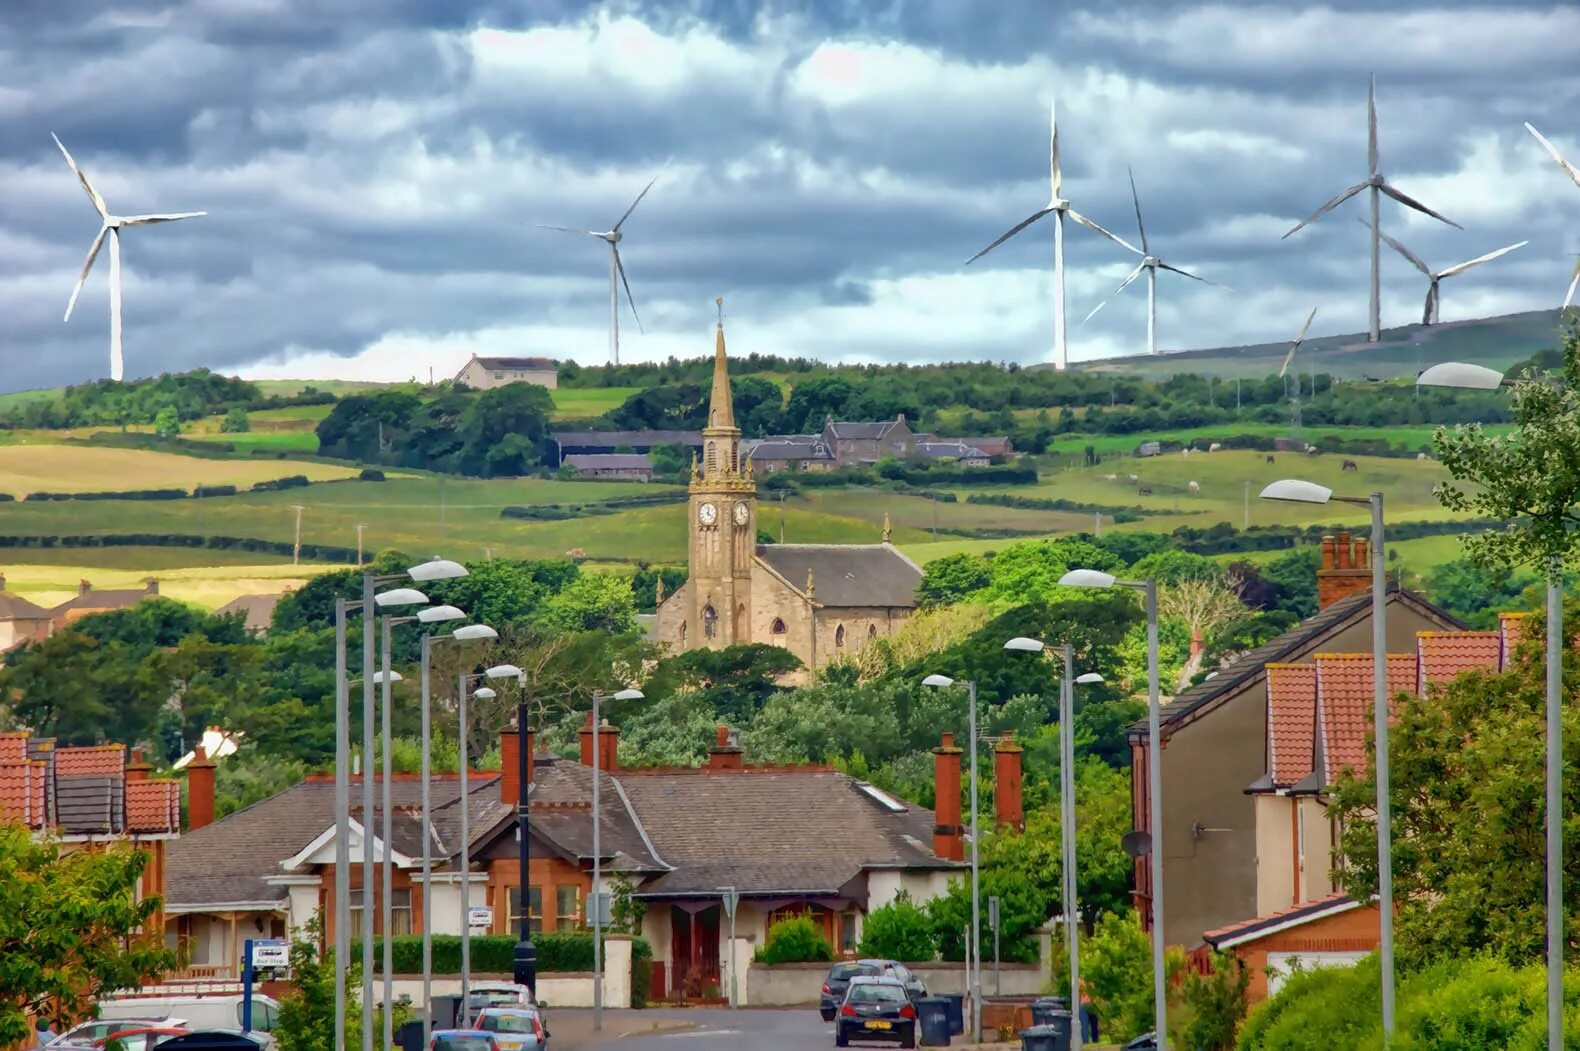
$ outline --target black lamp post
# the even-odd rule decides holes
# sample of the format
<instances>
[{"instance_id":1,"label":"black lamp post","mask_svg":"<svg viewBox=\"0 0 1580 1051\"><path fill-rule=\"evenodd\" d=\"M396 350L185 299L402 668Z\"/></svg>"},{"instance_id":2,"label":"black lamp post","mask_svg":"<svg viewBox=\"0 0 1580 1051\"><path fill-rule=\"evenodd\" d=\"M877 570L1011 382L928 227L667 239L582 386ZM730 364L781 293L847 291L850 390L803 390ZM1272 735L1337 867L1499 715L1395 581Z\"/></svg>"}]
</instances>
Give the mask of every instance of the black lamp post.
<instances>
[{"instance_id":1,"label":"black lamp post","mask_svg":"<svg viewBox=\"0 0 1580 1051\"><path fill-rule=\"evenodd\" d=\"M536 998L536 949L532 942L530 925L529 824L528 794L529 790L529 764L531 740L528 728L528 706L523 700L518 706L517 715L519 792L518 797L517 820L519 848L520 886L519 892L520 924L519 940L515 949L513 961L513 974L515 982L530 989L534 1002Z\"/></svg>"}]
</instances>

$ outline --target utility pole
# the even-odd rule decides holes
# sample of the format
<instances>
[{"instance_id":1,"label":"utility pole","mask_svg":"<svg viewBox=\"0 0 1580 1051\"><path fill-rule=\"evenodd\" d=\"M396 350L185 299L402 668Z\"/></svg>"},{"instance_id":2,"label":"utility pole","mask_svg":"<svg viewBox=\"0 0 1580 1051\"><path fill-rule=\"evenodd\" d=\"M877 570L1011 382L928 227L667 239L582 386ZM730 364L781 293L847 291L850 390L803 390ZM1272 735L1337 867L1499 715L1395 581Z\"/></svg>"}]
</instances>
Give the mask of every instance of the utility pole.
<instances>
[{"instance_id":1,"label":"utility pole","mask_svg":"<svg viewBox=\"0 0 1580 1051\"><path fill-rule=\"evenodd\" d=\"M1243 502L1244 504L1242 528L1248 530L1250 526L1250 489L1251 483L1248 479L1243 482Z\"/></svg>"},{"instance_id":2,"label":"utility pole","mask_svg":"<svg viewBox=\"0 0 1580 1051\"><path fill-rule=\"evenodd\" d=\"M1241 408L1241 378L1237 376L1236 379L1236 414L1239 415Z\"/></svg>"},{"instance_id":3,"label":"utility pole","mask_svg":"<svg viewBox=\"0 0 1580 1051\"><path fill-rule=\"evenodd\" d=\"M357 542L357 565L365 565L364 548L364 535L365 525L361 523L356 524Z\"/></svg>"},{"instance_id":4,"label":"utility pole","mask_svg":"<svg viewBox=\"0 0 1580 1051\"><path fill-rule=\"evenodd\" d=\"M301 505L290 505L296 511L293 548L293 566L298 565L300 560L302 515L305 508Z\"/></svg>"},{"instance_id":5,"label":"utility pole","mask_svg":"<svg viewBox=\"0 0 1580 1051\"><path fill-rule=\"evenodd\" d=\"M782 545L785 541L785 503L786 493L782 489L779 494L780 519L779 526L779 541Z\"/></svg>"}]
</instances>

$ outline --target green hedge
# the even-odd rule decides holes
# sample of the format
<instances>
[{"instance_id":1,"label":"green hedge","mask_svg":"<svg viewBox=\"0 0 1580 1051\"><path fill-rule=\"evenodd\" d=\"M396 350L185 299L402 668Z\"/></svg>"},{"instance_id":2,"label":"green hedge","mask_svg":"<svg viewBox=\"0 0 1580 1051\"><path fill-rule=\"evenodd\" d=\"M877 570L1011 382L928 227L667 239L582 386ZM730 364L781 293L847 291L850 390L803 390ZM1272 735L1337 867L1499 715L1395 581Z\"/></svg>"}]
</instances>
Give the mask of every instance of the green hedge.
<instances>
[{"instance_id":1,"label":"green hedge","mask_svg":"<svg viewBox=\"0 0 1580 1051\"><path fill-rule=\"evenodd\" d=\"M184 489L167 488L161 489L121 491L79 492L66 493L54 492L38 492L30 493L24 498L28 501L111 500L162 500L185 499L190 494Z\"/></svg>"},{"instance_id":2,"label":"green hedge","mask_svg":"<svg viewBox=\"0 0 1580 1051\"><path fill-rule=\"evenodd\" d=\"M251 486L250 491L255 492L264 492L277 491L308 486L310 483L308 478L304 475L293 475L272 480L260 482Z\"/></svg>"},{"instance_id":3,"label":"green hedge","mask_svg":"<svg viewBox=\"0 0 1580 1051\"><path fill-rule=\"evenodd\" d=\"M631 982L632 996L632 1007L647 1007L651 993L653 954L651 946L645 939L638 938L633 941Z\"/></svg>"},{"instance_id":4,"label":"green hedge","mask_svg":"<svg viewBox=\"0 0 1580 1051\"><path fill-rule=\"evenodd\" d=\"M0 535L0 548L43 549L68 548L149 547L202 548L221 550L240 550L290 556L293 551L292 543L251 538L181 534L127 533L119 534L62 535L52 534ZM354 548L315 544L302 544L301 556L308 560L355 563L357 554Z\"/></svg>"},{"instance_id":5,"label":"green hedge","mask_svg":"<svg viewBox=\"0 0 1580 1051\"><path fill-rule=\"evenodd\" d=\"M593 939L590 931L553 932L534 933L538 970L543 973L589 972L593 970ZM512 971L517 937L513 935L483 935L471 937L471 965L474 973L508 973ZM406 935L392 939L392 962L396 974L416 974L422 971L422 935ZM461 959L461 937L453 935L433 935L432 973L442 975L459 975ZM636 939L633 948L633 981L644 979L644 994L650 985L652 952L650 945L643 939ZM382 939L376 939L374 950L376 973L382 973ZM360 941L354 941L352 959L360 959ZM638 957L644 957L645 963L638 968Z\"/></svg>"},{"instance_id":6,"label":"green hedge","mask_svg":"<svg viewBox=\"0 0 1580 1051\"><path fill-rule=\"evenodd\" d=\"M202 485L195 487L192 494L196 498L204 498L236 495L237 491L236 485L225 485L203 486Z\"/></svg>"}]
</instances>

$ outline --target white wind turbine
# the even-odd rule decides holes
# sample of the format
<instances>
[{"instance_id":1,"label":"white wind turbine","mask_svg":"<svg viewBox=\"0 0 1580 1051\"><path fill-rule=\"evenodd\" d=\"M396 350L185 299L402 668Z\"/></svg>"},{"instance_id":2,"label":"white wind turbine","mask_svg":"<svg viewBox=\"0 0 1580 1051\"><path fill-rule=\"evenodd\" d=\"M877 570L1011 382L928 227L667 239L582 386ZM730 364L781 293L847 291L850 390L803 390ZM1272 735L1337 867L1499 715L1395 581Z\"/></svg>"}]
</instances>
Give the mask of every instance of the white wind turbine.
<instances>
[{"instance_id":1,"label":"white wind turbine","mask_svg":"<svg viewBox=\"0 0 1580 1051\"><path fill-rule=\"evenodd\" d=\"M1378 130L1375 99L1375 76L1371 77L1368 96L1368 179L1347 189L1329 201L1283 236L1287 238L1361 191L1370 189L1371 266L1369 342L1380 341L1380 197L1384 194L1409 207L1462 230L1458 224L1397 189L1379 171Z\"/></svg>"},{"instance_id":2,"label":"white wind turbine","mask_svg":"<svg viewBox=\"0 0 1580 1051\"><path fill-rule=\"evenodd\" d=\"M168 222L207 215L205 212L150 214L123 217L110 214L103 198L94 188L61 141L52 132L52 137L96 209L101 219L101 227L89 250L86 260L69 300L63 320L69 320L89 272L107 237L110 248L110 379L120 381L123 377L121 300L122 296L119 232L122 228Z\"/></svg>"},{"instance_id":3,"label":"white wind turbine","mask_svg":"<svg viewBox=\"0 0 1580 1051\"><path fill-rule=\"evenodd\" d=\"M1293 386L1290 395L1291 421L1291 439L1299 439L1301 424L1300 403L1300 378L1298 368L1293 375ZM1306 337L1317 313L1317 308L1313 308L1299 334L1291 343L1279 373L1279 378L1284 378L1288 373L1296 353ZM1314 395L1314 379L1312 392Z\"/></svg>"},{"instance_id":4,"label":"white wind turbine","mask_svg":"<svg viewBox=\"0 0 1580 1051\"><path fill-rule=\"evenodd\" d=\"M1555 146L1527 121L1524 126L1579 187L1580 185L1580 169L1566 160L1558 151ZM1563 308L1568 308L1574 299L1577 287L1580 287L1580 262L1577 262L1573 278L1567 290L1563 303Z\"/></svg>"},{"instance_id":5,"label":"white wind turbine","mask_svg":"<svg viewBox=\"0 0 1580 1051\"><path fill-rule=\"evenodd\" d=\"M597 231L542 224L538 224L540 228L595 237L608 243L610 250L610 351L612 364L619 365L618 285L624 285L627 301L640 331L643 331L618 250L618 245L623 238L622 226L658 179L656 175L643 189L609 231Z\"/></svg>"},{"instance_id":6,"label":"white wind turbine","mask_svg":"<svg viewBox=\"0 0 1580 1051\"><path fill-rule=\"evenodd\" d=\"M1156 326L1156 300L1157 272L1160 268L1206 284L1214 283L1165 262L1151 253L1143 222L1132 170L1130 179L1142 249L1137 253L1143 258L1112 294L1089 313L1082 322L1089 320L1145 271L1148 279L1147 344L1149 354L1157 355Z\"/></svg>"},{"instance_id":7,"label":"white wind turbine","mask_svg":"<svg viewBox=\"0 0 1580 1051\"><path fill-rule=\"evenodd\" d=\"M1379 232L1382 239L1426 276L1430 281L1425 303L1422 325L1437 324L1440 320L1441 280L1458 275L1481 264L1500 257L1526 245L1529 241L1521 241L1435 272L1431 267L1397 240L1383 232Z\"/></svg>"},{"instance_id":8,"label":"white wind turbine","mask_svg":"<svg viewBox=\"0 0 1580 1051\"><path fill-rule=\"evenodd\" d=\"M1066 216L1133 252L1143 254L1132 245L1076 211L1061 195L1062 176L1060 163L1055 103L1050 103L1050 169L1051 197L1046 205L1013 227L967 261L969 265L1043 217L1051 214L1055 216L1053 241L1055 325L1054 338L1055 368L1062 370L1068 366L1064 275L1064 222Z\"/></svg>"}]
</instances>

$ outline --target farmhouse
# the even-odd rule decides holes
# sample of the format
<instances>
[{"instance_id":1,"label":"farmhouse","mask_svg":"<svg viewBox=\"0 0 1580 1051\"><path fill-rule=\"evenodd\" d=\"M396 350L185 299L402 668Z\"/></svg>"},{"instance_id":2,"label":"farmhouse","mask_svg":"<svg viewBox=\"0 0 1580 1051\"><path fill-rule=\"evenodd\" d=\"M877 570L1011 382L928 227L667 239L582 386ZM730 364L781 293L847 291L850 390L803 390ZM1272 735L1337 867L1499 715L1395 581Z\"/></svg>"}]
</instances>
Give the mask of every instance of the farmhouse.
<instances>
[{"instance_id":1,"label":"farmhouse","mask_svg":"<svg viewBox=\"0 0 1580 1051\"><path fill-rule=\"evenodd\" d=\"M552 390L557 388L557 361L542 357L480 357L474 353L456 376L454 381L476 390L487 390L518 382L530 383Z\"/></svg>"}]
</instances>

